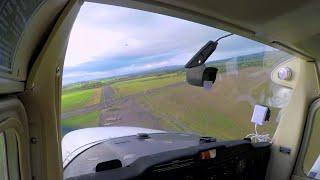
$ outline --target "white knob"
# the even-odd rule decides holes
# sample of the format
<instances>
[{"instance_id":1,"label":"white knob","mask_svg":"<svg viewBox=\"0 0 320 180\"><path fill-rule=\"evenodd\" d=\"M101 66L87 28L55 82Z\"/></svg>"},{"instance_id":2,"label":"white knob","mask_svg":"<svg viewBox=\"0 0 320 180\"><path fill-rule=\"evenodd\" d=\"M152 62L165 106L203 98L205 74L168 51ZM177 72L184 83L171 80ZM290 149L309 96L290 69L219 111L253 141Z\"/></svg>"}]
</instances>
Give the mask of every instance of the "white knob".
<instances>
[{"instance_id":1,"label":"white knob","mask_svg":"<svg viewBox=\"0 0 320 180\"><path fill-rule=\"evenodd\" d=\"M290 80L292 76L292 70L288 67L282 67L284 68L280 68L278 72L278 78L281 80Z\"/></svg>"}]
</instances>

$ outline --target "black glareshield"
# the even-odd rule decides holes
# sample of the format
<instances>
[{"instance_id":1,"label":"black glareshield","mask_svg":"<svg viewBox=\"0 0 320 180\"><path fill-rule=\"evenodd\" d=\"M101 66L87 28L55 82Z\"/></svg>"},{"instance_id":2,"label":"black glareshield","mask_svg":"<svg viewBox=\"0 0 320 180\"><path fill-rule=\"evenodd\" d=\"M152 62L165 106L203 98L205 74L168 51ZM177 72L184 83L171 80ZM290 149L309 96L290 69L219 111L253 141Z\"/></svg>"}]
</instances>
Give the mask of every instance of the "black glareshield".
<instances>
[{"instance_id":1,"label":"black glareshield","mask_svg":"<svg viewBox=\"0 0 320 180\"><path fill-rule=\"evenodd\" d=\"M217 46L218 42L216 41L209 41L206 45L201 48L190 60L185 66L185 68L193 68L197 66L199 66L205 63L206 61L215 50Z\"/></svg>"}]
</instances>

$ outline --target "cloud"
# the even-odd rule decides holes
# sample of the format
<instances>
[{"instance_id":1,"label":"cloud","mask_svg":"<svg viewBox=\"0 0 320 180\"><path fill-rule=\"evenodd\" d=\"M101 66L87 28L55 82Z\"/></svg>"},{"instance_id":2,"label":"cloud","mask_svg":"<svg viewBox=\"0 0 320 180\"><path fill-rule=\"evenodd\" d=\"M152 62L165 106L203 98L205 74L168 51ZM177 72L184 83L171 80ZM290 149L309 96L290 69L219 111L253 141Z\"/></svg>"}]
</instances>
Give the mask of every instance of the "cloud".
<instances>
[{"instance_id":1,"label":"cloud","mask_svg":"<svg viewBox=\"0 0 320 180\"><path fill-rule=\"evenodd\" d=\"M217 37L225 32L191 22L167 16L136 10L126 8L89 3L85 3L80 12L72 30L66 57L65 66L75 66L85 62L95 61L98 58L104 57L105 58L126 54L128 56L149 56L159 53L163 53L173 49L182 49L190 46L195 46L202 43L211 34Z\"/></svg>"},{"instance_id":2,"label":"cloud","mask_svg":"<svg viewBox=\"0 0 320 180\"><path fill-rule=\"evenodd\" d=\"M112 77L116 75L125 75L129 73L135 73L143 71L151 70L157 68L158 68L170 65L168 61L159 61L161 62L157 62L140 65L134 64L129 66L103 71L74 71L65 75L64 76L64 80L63 84L69 84L78 81L85 81L89 80L100 79L106 77Z\"/></svg>"},{"instance_id":3,"label":"cloud","mask_svg":"<svg viewBox=\"0 0 320 180\"><path fill-rule=\"evenodd\" d=\"M72 30L66 54L65 65L63 80L63 84L79 81L111 76L112 75L120 75L126 72L136 72L152 68L174 65L182 65L192 57L194 53L204 45L209 40L213 40L227 33L226 32L213 28L199 24L163 15L126 8L114 6L91 3L85 3L80 12ZM265 50L266 46L257 43L238 36L233 36L229 38L222 40L213 56L210 60L218 59L257 52Z\"/></svg>"}]
</instances>

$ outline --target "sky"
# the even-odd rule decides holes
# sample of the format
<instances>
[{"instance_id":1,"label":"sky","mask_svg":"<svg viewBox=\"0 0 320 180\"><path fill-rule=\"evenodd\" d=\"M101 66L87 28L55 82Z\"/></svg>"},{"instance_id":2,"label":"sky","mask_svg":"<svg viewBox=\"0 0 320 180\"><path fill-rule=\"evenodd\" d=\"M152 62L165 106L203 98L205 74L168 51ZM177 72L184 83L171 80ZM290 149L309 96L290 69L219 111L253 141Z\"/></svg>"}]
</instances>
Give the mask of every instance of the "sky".
<instances>
[{"instance_id":1,"label":"sky","mask_svg":"<svg viewBox=\"0 0 320 180\"><path fill-rule=\"evenodd\" d=\"M85 3L82 7L72 29L66 54L63 76L63 85L72 83L134 73L141 72L158 68L177 65L184 65L207 41L215 39L229 33L224 31L196 23L168 16L132 9L115 6L92 3ZM272 48L236 35L234 35L220 41L217 49L208 61L216 60L265 51L272 50Z\"/></svg>"}]
</instances>

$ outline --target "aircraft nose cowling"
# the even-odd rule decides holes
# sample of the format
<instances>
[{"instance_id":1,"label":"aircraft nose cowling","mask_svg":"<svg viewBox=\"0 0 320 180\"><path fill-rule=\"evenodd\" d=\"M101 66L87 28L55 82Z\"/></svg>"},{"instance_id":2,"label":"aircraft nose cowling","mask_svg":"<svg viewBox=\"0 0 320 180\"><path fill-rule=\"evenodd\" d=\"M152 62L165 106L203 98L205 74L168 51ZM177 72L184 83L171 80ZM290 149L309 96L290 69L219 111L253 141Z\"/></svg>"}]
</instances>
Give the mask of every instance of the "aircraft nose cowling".
<instances>
[{"instance_id":1,"label":"aircraft nose cowling","mask_svg":"<svg viewBox=\"0 0 320 180\"><path fill-rule=\"evenodd\" d=\"M129 136L140 134L165 133L165 131L156 130L144 128L132 127L121 126L117 127L104 127L86 128L72 131L64 136L62 140L62 149L63 167L65 167L72 159L85 150L101 142L114 138Z\"/></svg>"}]
</instances>

